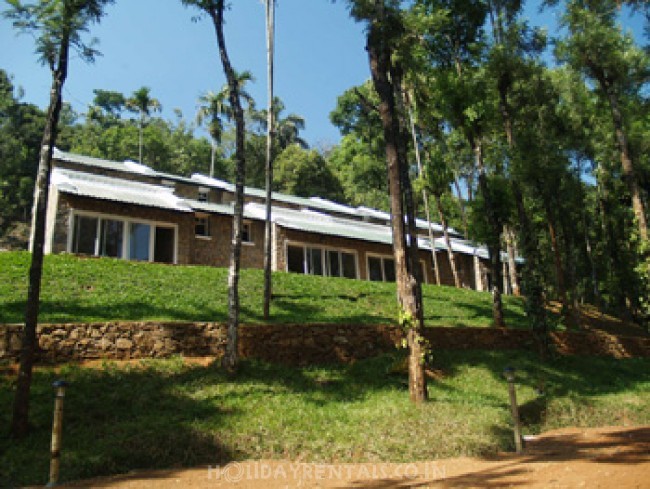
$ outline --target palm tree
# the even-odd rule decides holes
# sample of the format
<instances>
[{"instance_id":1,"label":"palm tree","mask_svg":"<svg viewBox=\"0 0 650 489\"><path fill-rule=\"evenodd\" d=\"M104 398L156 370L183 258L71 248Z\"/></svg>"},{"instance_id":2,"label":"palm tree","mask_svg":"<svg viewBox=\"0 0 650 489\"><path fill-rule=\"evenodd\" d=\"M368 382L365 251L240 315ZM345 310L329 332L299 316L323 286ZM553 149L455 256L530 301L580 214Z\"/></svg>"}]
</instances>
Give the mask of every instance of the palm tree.
<instances>
[{"instance_id":1,"label":"palm tree","mask_svg":"<svg viewBox=\"0 0 650 489\"><path fill-rule=\"evenodd\" d=\"M223 132L223 123L222 118L226 113L227 98L222 89L219 93L209 92L203 94L199 99L199 109L196 117L198 125L203 125L207 119L209 121L207 125L207 130L211 138L211 154L210 171L209 175L212 179L214 175L214 169L216 153L216 146L220 143Z\"/></svg>"},{"instance_id":2,"label":"palm tree","mask_svg":"<svg viewBox=\"0 0 650 489\"><path fill-rule=\"evenodd\" d=\"M273 146L275 134L275 119L274 74L274 43L275 21L275 0L266 0L265 6L266 18L267 50L267 69L268 93L267 126L266 163L265 179L266 201L264 254L264 289L263 314L265 319L270 318L270 306L272 291L271 273L272 257L272 226L271 219L272 207L273 163Z\"/></svg>"},{"instance_id":3,"label":"palm tree","mask_svg":"<svg viewBox=\"0 0 650 489\"><path fill-rule=\"evenodd\" d=\"M290 114L283 118L281 115L285 109L285 105L279 97L273 97L273 119L275 123L276 149L280 152L284 149L293 144L297 144L304 149L309 149L309 145L304 139L300 137L300 131L305 130L305 119L297 114ZM250 117L256 122L262 130L268 130L268 109L256 111Z\"/></svg>"},{"instance_id":4,"label":"palm tree","mask_svg":"<svg viewBox=\"0 0 650 489\"><path fill-rule=\"evenodd\" d=\"M126 100L126 106L128 110L139 113L139 162L143 164L143 129L146 118L150 116L152 112L158 112L162 110L162 106L158 100L150 96L150 87L141 87L140 89L136 90L130 98Z\"/></svg>"},{"instance_id":5,"label":"palm tree","mask_svg":"<svg viewBox=\"0 0 650 489\"><path fill-rule=\"evenodd\" d=\"M216 146L221 143L224 129L224 121L229 122L233 121L233 111L229 101L230 91L229 87L226 83L218 93L208 91L199 98L199 107L196 118L198 124L202 125L208 120L207 128L212 140L211 162L210 169L210 177L214 176L214 168L216 153ZM235 72L235 76L238 81L240 98L247 103L249 107L254 106L254 101L251 95L243 88L246 82L255 80L252 73L248 71L240 73Z\"/></svg>"}]
</instances>

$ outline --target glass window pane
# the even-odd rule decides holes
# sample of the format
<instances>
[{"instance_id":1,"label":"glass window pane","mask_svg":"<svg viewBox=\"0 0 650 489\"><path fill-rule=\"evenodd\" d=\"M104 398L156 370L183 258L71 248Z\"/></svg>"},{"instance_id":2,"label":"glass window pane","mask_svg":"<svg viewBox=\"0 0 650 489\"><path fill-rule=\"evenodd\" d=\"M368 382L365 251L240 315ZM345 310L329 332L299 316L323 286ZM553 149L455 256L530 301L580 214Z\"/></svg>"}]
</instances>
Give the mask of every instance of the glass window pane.
<instances>
[{"instance_id":1,"label":"glass window pane","mask_svg":"<svg viewBox=\"0 0 650 489\"><path fill-rule=\"evenodd\" d=\"M74 224L73 241L72 252L93 255L95 254L95 246L97 235L97 229L98 219L93 217L75 216Z\"/></svg>"},{"instance_id":2,"label":"glass window pane","mask_svg":"<svg viewBox=\"0 0 650 489\"><path fill-rule=\"evenodd\" d=\"M304 248L295 246L288 246L288 250L287 265L289 272L298 273L305 273L304 266Z\"/></svg>"},{"instance_id":3,"label":"glass window pane","mask_svg":"<svg viewBox=\"0 0 650 489\"><path fill-rule=\"evenodd\" d=\"M242 242L245 243L251 243L253 242L252 229L251 224L249 223L243 223L242 230Z\"/></svg>"},{"instance_id":4,"label":"glass window pane","mask_svg":"<svg viewBox=\"0 0 650 489\"><path fill-rule=\"evenodd\" d=\"M115 220L103 219L101 220L100 244L99 255L104 256L122 258L123 232L124 222Z\"/></svg>"},{"instance_id":5,"label":"glass window pane","mask_svg":"<svg viewBox=\"0 0 650 489\"><path fill-rule=\"evenodd\" d=\"M195 235L197 236L210 237L209 223L209 219L206 217L195 217Z\"/></svg>"},{"instance_id":6,"label":"glass window pane","mask_svg":"<svg viewBox=\"0 0 650 489\"><path fill-rule=\"evenodd\" d=\"M130 235L129 258L133 260L137 260L148 261L150 257L149 252L151 228L149 224L135 223L130 224Z\"/></svg>"},{"instance_id":7,"label":"glass window pane","mask_svg":"<svg viewBox=\"0 0 650 489\"><path fill-rule=\"evenodd\" d=\"M347 278L355 279L357 278L356 255L349 253L342 253L343 276Z\"/></svg>"},{"instance_id":8,"label":"glass window pane","mask_svg":"<svg viewBox=\"0 0 650 489\"><path fill-rule=\"evenodd\" d=\"M309 268L309 273L313 275L323 275L322 256L322 250L317 248L309 248L308 251L309 262L308 260Z\"/></svg>"},{"instance_id":9,"label":"glass window pane","mask_svg":"<svg viewBox=\"0 0 650 489\"><path fill-rule=\"evenodd\" d=\"M174 263L175 232L174 228L164 227L156 227L155 230L154 257L154 261L161 263Z\"/></svg>"},{"instance_id":10,"label":"glass window pane","mask_svg":"<svg viewBox=\"0 0 650 489\"><path fill-rule=\"evenodd\" d=\"M368 271L370 281L383 281L381 266L381 259L374 257L368 257L368 266L369 270Z\"/></svg>"},{"instance_id":11,"label":"glass window pane","mask_svg":"<svg viewBox=\"0 0 650 489\"><path fill-rule=\"evenodd\" d=\"M327 251L327 255L328 267L329 276L337 277L341 276L340 270L339 255L339 251Z\"/></svg>"},{"instance_id":12,"label":"glass window pane","mask_svg":"<svg viewBox=\"0 0 650 489\"><path fill-rule=\"evenodd\" d=\"M384 258L384 265L385 281L389 282L393 282L396 280L395 271L395 266L394 259L390 259L386 258L385 260Z\"/></svg>"}]
</instances>

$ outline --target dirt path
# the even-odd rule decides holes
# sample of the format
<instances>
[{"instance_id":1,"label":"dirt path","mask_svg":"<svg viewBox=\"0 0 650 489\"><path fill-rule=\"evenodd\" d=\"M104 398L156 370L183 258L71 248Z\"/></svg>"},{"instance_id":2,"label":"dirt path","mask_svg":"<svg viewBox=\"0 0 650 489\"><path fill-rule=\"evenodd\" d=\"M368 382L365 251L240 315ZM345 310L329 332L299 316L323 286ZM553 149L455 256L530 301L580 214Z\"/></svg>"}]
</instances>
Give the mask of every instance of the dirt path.
<instances>
[{"instance_id":1,"label":"dirt path","mask_svg":"<svg viewBox=\"0 0 650 489\"><path fill-rule=\"evenodd\" d=\"M529 442L524 455L503 454L490 459L474 458L458 458L408 464L351 464L329 465L294 463L287 461L249 461L229 464L220 468L214 467L160 471L143 471L121 476L78 482L65 487L119 488L124 489L163 488L200 488L275 489L301 487L306 488L362 488L373 489L396 488L460 488L523 487L546 488L650 488L650 427L617 428L563 429L546 433Z\"/></svg>"}]
</instances>

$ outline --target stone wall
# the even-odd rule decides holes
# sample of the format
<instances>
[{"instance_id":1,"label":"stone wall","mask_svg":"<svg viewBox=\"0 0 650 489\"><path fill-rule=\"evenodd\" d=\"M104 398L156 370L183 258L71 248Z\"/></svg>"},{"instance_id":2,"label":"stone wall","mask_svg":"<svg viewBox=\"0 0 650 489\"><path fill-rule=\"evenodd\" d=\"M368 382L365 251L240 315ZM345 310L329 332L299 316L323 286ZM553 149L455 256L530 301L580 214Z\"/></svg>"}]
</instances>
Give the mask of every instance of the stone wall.
<instances>
[{"instance_id":1,"label":"stone wall","mask_svg":"<svg viewBox=\"0 0 650 489\"><path fill-rule=\"evenodd\" d=\"M220 356L224 353L226 340L226 325L217 323L136 322L132 323L109 323L40 325L38 329L39 345L38 360L47 363L63 362L72 360L153 358L181 354L187 356ZM348 362L392 351L401 343L402 335L396 327L384 325L241 325L240 331L239 353L243 357L290 365L305 365ZM434 349L534 349L534 342L530 331L487 328L441 328L427 328L426 334ZM602 355L623 358L633 356L650 356L650 338L632 337L619 337L597 332L588 333L558 332L551 334L551 339L560 354ZM14 361L19 358L21 325L0 325L0 359Z\"/></svg>"}]
</instances>

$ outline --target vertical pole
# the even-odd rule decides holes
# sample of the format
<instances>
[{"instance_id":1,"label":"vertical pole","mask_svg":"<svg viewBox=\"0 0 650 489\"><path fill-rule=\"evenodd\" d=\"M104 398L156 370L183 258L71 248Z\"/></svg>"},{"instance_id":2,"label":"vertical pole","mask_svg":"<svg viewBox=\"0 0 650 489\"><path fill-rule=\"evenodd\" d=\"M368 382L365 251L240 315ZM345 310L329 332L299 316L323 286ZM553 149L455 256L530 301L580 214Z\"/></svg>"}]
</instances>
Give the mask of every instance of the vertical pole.
<instances>
[{"instance_id":1,"label":"vertical pole","mask_svg":"<svg viewBox=\"0 0 650 489\"><path fill-rule=\"evenodd\" d=\"M59 478L59 474L61 450L62 421L63 419L63 403L65 395L65 390L68 384L62 380L58 380L52 384L56 390L54 407L54 411L51 444L51 458L49 480L47 487L52 487L56 486Z\"/></svg>"},{"instance_id":2,"label":"vertical pole","mask_svg":"<svg viewBox=\"0 0 650 489\"><path fill-rule=\"evenodd\" d=\"M523 451L521 429L518 408L516 397L515 383L515 369L511 367L507 367L504 371L504 374L507 380L511 411L513 421L514 437L516 453L522 453Z\"/></svg>"}]
</instances>

